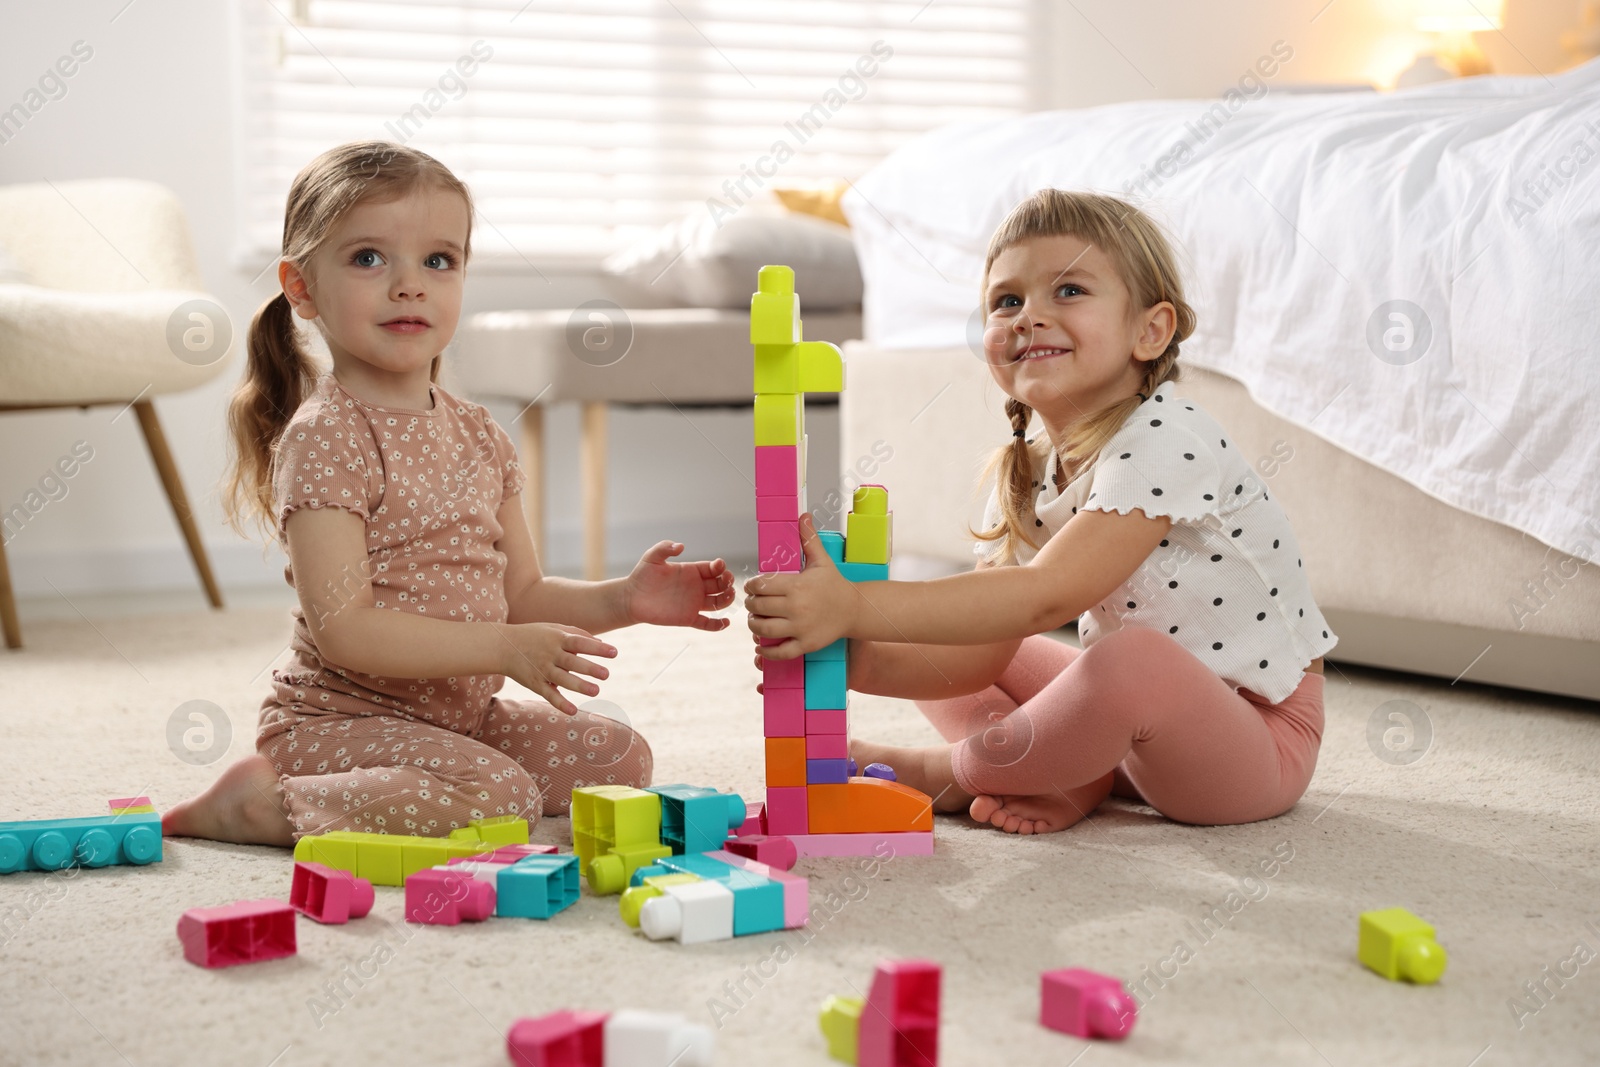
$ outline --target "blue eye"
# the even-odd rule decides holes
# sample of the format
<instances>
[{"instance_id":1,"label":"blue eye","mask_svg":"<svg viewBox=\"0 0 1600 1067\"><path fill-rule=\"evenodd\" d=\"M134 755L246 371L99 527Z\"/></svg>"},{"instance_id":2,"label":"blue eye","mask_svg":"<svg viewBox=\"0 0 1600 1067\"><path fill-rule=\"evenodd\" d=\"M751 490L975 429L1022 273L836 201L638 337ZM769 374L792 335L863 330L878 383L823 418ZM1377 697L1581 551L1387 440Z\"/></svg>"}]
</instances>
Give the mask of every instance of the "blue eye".
<instances>
[{"instance_id":1,"label":"blue eye","mask_svg":"<svg viewBox=\"0 0 1600 1067\"><path fill-rule=\"evenodd\" d=\"M1079 286L1072 283L1068 283L1062 285L1057 288L1056 292L1059 297L1065 290L1071 289L1076 290L1080 293L1086 292Z\"/></svg>"},{"instance_id":2,"label":"blue eye","mask_svg":"<svg viewBox=\"0 0 1600 1067\"><path fill-rule=\"evenodd\" d=\"M370 248L358 250L351 258L352 264L362 267L373 267L379 265L382 260L381 254Z\"/></svg>"},{"instance_id":3,"label":"blue eye","mask_svg":"<svg viewBox=\"0 0 1600 1067\"><path fill-rule=\"evenodd\" d=\"M455 262L454 257L446 253L433 253L428 256L425 262L431 269L447 270L454 266Z\"/></svg>"},{"instance_id":4,"label":"blue eye","mask_svg":"<svg viewBox=\"0 0 1600 1067\"><path fill-rule=\"evenodd\" d=\"M999 298L994 306L998 309L1020 306L1021 300L1014 295L1009 294Z\"/></svg>"}]
</instances>

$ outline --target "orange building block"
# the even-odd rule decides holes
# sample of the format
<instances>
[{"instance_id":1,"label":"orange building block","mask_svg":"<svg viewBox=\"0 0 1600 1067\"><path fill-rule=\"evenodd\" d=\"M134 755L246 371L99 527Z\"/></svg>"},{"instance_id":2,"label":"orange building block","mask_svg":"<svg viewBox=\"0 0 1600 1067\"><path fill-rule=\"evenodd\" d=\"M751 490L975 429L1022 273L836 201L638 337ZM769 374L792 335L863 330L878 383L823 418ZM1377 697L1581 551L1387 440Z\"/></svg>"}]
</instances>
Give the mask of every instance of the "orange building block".
<instances>
[{"instance_id":1,"label":"orange building block","mask_svg":"<svg viewBox=\"0 0 1600 1067\"><path fill-rule=\"evenodd\" d=\"M862 833L888 833L914 831L931 831L933 827L931 800L927 795L906 785L875 778L856 777L843 784L808 785L808 831L813 834Z\"/></svg>"},{"instance_id":2,"label":"orange building block","mask_svg":"<svg viewBox=\"0 0 1600 1067\"><path fill-rule=\"evenodd\" d=\"M807 767L804 737L773 737L766 739L766 785L770 787L804 787L807 783Z\"/></svg>"}]
</instances>

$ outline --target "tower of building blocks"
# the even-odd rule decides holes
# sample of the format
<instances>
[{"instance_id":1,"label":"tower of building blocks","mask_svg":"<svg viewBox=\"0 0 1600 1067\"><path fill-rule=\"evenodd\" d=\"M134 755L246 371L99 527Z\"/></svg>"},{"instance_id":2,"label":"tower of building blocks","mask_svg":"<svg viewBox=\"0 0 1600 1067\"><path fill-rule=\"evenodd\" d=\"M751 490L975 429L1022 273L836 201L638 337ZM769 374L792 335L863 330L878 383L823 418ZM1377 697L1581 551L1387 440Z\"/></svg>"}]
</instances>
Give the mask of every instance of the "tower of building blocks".
<instances>
[{"instance_id":1,"label":"tower of building blocks","mask_svg":"<svg viewBox=\"0 0 1600 1067\"><path fill-rule=\"evenodd\" d=\"M873 844L888 838L897 855L932 852L932 811L929 797L890 778L854 775L848 756L847 642L842 639L797 660L763 661L763 722L766 741L764 833L789 837L800 855L869 854ZM841 351L826 342L805 342L792 269L782 266L763 266L751 304L750 338L754 351L755 458L759 565L762 573L797 573L805 563L796 520L806 509L804 393L843 391L844 369ZM841 574L851 582L883 581L888 577L892 520L885 488L869 484L855 490L845 533L821 531L816 535Z\"/></svg>"},{"instance_id":2,"label":"tower of building blocks","mask_svg":"<svg viewBox=\"0 0 1600 1067\"><path fill-rule=\"evenodd\" d=\"M99 867L114 864L144 865L162 860L162 830L160 818L144 797L110 800L111 815L73 819L0 822L0 874L34 870L59 870L70 866Z\"/></svg>"},{"instance_id":3,"label":"tower of building blocks","mask_svg":"<svg viewBox=\"0 0 1600 1067\"><path fill-rule=\"evenodd\" d=\"M1041 976L1041 998L1040 1021L1045 1027L1084 1038L1122 1039L1131 1031L1137 1018L1137 1003L1118 979L1079 968L1068 968L1044 972Z\"/></svg>"},{"instance_id":4,"label":"tower of building blocks","mask_svg":"<svg viewBox=\"0 0 1600 1067\"><path fill-rule=\"evenodd\" d=\"M1447 952L1436 940L1434 927L1407 910L1399 907L1361 913L1359 926L1358 955L1361 963L1391 981L1403 980L1419 984L1430 984L1438 981L1447 966Z\"/></svg>"},{"instance_id":5,"label":"tower of building blocks","mask_svg":"<svg viewBox=\"0 0 1600 1067\"><path fill-rule=\"evenodd\" d=\"M867 998L830 996L823 1004L818 1022L833 1058L862 1067L937 1067L941 967L930 960L881 960L876 970Z\"/></svg>"}]
</instances>

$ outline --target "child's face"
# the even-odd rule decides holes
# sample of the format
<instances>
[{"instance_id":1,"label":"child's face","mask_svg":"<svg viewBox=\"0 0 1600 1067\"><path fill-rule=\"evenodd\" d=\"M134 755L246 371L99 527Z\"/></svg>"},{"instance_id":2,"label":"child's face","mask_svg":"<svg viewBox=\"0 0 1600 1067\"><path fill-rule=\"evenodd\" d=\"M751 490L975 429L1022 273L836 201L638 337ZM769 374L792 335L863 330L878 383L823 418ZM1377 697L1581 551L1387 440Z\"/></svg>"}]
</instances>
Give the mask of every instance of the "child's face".
<instances>
[{"instance_id":1,"label":"child's face","mask_svg":"<svg viewBox=\"0 0 1600 1067\"><path fill-rule=\"evenodd\" d=\"M460 317L464 279L463 247L467 239L469 219L462 197L445 189L421 188L393 201L358 204L345 214L303 273L286 263L283 282L301 318L319 318L337 371L359 360L362 373L406 377L426 370L452 338Z\"/></svg>"},{"instance_id":2,"label":"child's face","mask_svg":"<svg viewBox=\"0 0 1600 1067\"><path fill-rule=\"evenodd\" d=\"M1138 393L1148 364L1165 350L1175 324L1175 308L1164 302L1130 316L1130 295L1111 260L1097 247L1071 235L1029 238L1001 252L990 267L985 294L984 356L997 383L1009 395L1036 410L1056 441L1074 421Z\"/></svg>"}]
</instances>

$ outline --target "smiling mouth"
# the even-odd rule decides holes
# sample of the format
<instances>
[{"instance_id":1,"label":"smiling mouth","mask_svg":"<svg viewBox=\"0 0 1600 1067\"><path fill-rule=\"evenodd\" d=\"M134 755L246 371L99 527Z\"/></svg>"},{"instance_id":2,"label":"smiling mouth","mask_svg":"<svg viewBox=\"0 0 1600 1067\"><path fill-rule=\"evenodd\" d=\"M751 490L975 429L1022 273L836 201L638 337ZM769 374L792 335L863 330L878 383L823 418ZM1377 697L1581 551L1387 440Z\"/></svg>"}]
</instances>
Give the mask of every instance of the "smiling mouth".
<instances>
[{"instance_id":1,"label":"smiling mouth","mask_svg":"<svg viewBox=\"0 0 1600 1067\"><path fill-rule=\"evenodd\" d=\"M1073 351L1069 348L1047 347L1035 347L1018 354L1017 361L1024 361L1066 354Z\"/></svg>"}]
</instances>

